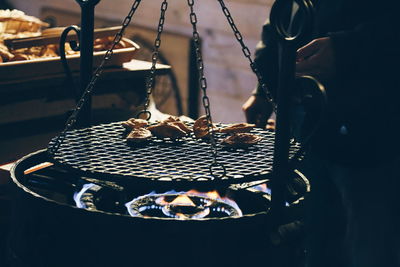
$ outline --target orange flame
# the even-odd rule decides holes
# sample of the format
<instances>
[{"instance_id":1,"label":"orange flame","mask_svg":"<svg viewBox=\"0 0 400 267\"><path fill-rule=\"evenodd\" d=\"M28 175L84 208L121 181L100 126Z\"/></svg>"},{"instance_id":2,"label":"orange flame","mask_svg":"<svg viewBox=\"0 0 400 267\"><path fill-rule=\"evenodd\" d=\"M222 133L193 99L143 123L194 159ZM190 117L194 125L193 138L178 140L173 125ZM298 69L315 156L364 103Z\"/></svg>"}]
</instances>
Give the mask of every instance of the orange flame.
<instances>
[{"instance_id":1,"label":"orange flame","mask_svg":"<svg viewBox=\"0 0 400 267\"><path fill-rule=\"evenodd\" d=\"M186 195L180 195L177 197L171 202L169 204L177 206L190 206L194 207L196 206L192 200Z\"/></svg>"},{"instance_id":2,"label":"orange flame","mask_svg":"<svg viewBox=\"0 0 400 267\"><path fill-rule=\"evenodd\" d=\"M187 216L181 213L176 213L177 219L182 220L186 219L187 217Z\"/></svg>"},{"instance_id":3,"label":"orange flame","mask_svg":"<svg viewBox=\"0 0 400 267\"><path fill-rule=\"evenodd\" d=\"M212 199L222 199L218 192L215 190L213 191L211 191L206 193L207 197L211 198Z\"/></svg>"},{"instance_id":4,"label":"orange flame","mask_svg":"<svg viewBox=\"0 0 400 267\"><path fill-rule=\"evenodd\" d=\"M193 195L206 197L212 199L223 199L216 190L211 191L204 193L200 192L196 190L191 190L186 193L188 195Z\"/></svg>"}]
</instances>

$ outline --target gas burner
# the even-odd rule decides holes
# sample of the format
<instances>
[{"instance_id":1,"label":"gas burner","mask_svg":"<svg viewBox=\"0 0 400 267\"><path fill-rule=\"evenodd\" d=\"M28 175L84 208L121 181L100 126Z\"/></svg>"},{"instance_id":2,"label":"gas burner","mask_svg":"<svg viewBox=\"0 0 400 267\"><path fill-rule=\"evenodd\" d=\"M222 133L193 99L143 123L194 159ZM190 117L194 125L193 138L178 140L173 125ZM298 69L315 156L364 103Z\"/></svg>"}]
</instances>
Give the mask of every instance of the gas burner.
<instances>
[{"instance_id":1,"label":"gas burner","mask_svg":"<svg viewBox=\"0 0 400 267\"><path fill-rule=\"evenodd\" d=\"M241 210L235 201L226 197L222 197L215 191L204 193L193 190L180 192L170 191L163 193L155 193L155 192L137 197L123 206L121 202L120 193L121 191L114 188L107 187L92 183L82 184L81 189L73 195L74 200L76 207L88 210L95 211L116 212L119 214L128 214L133 217L156 218L171 218L179 220L193 220L217 218L233 218L242 217L243 215Z\"/></svg>"},{"instance_id":2,"label":"gas burner","mask_svg":"<svg viewBox=\"0 0 400 267\"><path fill-rule=\"evenodd\" d=\"M88 184L84 184L79 192L75 193L73 197L76 205L76 207L91 210L96 210L96 207L94 201L95 196L102 188L101 186L94 184L90 183Z\"/></svg>"},{"instance_id":3,"label":"gas burner","mask_svg":"<svg viewBox=\"0 0 400 267\"><path fill-rule=\"evenodd\" d=\"M191 190L186 192L181 192L171 191L164 193L158 194L154 192L136 198L125 204L130 215L134 217L167 218L171 218L181 220L190 220L214 218L237 217L243 217L242 212L236 203L236 202L228 198L220 196L217 191L213 191L206 193L199 192L195 190Z\"/></svg>"},{"instance_id":4,"label":"gas burner","mask_svg":"<svg viewBox=\"0 0 400 267\"><path fill-rule=\"evenodd\" d=\"M126 214L125 207L120 204L126 202L122 200L124 195L123 193L124 189L123 187L118 185L106 182L101 182L97 181L96 183L87 183L82 185L79 191L75 192L73 198L76 207L92 211L99 211L112 213L117 214Z\"/></svg>"}]
</instances>

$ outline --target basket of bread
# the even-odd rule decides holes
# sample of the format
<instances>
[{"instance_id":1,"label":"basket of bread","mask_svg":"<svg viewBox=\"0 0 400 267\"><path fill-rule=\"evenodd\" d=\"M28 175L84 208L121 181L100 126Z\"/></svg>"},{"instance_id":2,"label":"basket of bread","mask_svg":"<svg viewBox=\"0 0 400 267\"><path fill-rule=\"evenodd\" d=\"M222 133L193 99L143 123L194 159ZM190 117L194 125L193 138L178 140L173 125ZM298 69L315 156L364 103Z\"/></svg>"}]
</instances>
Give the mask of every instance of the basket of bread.
<instances>
[{"instance_id":1,"label":"basket of bread","mask_svg":"<svg viewBox=\"0 0 400 267\"><path fill-rule=\"evenodd\" d=\"M40 35L40 32L43 27L48 27L48 24L35 17L26 15L25 13L21 11L16 9L12 10L6 9L8 10L0 10L0 34L1 32L4 39L9 37L13 38L18 37L18 38L25 37L30 37Z\"/></svg>"},{"instance_id":2,"label":"basket of bread","mask_svg":"<svg viewBox=\"0 0 400 267\"><path fill-rule=\"evenodd\" d=\"M48 24L35 17L25 15L22 11L16 10L0 10L0 78L2 81L33 77L40 75L49 75L64 72L60 57L59 41L64 27L48 28ZM115 33L117 33L121 27L108 27L110 28L95 29L94 36L94 49L93 66L96 67L100 64L107 50L112 46ZM135 42L123 37L114 50L113 57L105 63L108 66L122 66L123 63L131 60L139 47ZM79 52L74 51L67 42L65 48L67 61L72 71L79 71L80 65L80 57ZM77 36L71 33L66 40L70 41L77 40Z\"/></svg>"}]
</instances>

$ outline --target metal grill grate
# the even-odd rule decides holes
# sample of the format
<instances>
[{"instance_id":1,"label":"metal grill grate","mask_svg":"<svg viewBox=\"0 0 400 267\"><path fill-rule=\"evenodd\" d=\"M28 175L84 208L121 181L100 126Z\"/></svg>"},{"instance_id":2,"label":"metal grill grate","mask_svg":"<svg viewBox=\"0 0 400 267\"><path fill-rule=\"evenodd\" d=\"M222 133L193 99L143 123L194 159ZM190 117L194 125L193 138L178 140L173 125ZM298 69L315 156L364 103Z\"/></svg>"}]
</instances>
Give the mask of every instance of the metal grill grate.
<instances>
[{"instance_id":1,"label":"metal grill grate","mask_svg":"<svg viewBox=\"0 0 400 267\"><path fill-rule=\"evenodd\" d=\"M67 167L93 175L100 175L104 178L114 180L111 178L128 179L145 179L155 181L195 182L208 182L216 180L210 173L209 167L213 160L210 145L206 140L195 139L192 135L176 142L161 140L155 137L147 144L140 146L129 145L126 140L126 132L119 122L103 124L86 128L73 130L68 132L63 143L54 157L55 162ZM227 171L226 175L218 181L232 184L261 179L265 179L271 171L272 167L274 146L274 133L259 129L253 129L252 133L262 136L263 138L258 144L247 149L228 149L218 143L218 162L223 164ZM299 145L295 144L291 149L291 156L299 149ZM218 140L226 136L216 132Z\"/></svg>"}]
</instances>

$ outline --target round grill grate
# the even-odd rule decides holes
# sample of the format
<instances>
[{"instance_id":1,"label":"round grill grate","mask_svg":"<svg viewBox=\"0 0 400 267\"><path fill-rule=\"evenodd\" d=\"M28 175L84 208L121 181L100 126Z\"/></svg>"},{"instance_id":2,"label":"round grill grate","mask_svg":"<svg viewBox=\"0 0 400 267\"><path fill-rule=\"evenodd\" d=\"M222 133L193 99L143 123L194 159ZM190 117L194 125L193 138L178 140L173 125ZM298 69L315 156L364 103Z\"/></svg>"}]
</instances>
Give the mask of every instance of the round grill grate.
<instances>
[{"instance_id":1,"label":"round grill grate","mask_svg":"<svg viewBox=\"0 0 400 267\"><path fill-rule=\"evenodd\" d=\"M119 122L115 122L79 129L68 131L62 144L54 156L55 163L92 175L99 175L104 178L114 180L113 178L124 179L145 179L153 181L202 182L218 181L232 184L261 179L265 179L272 169L274 146L274 132L258 129L254 129L250 132L264 137L259 143L246 149L229 149L218 143L218 162L224 165L226 169L226 176L220 179L215 179L211 174L209 168L213 161L210 144L207 140L197 139L192 135L185 137L177 142L163 140L153 137L149 143L138 146L128 144L126 140L126 132ZM291 146L291 157L299 148L299 144ZM226 136L216 132L216 137L220 140Z\"/></svg>"}]
</instances>

